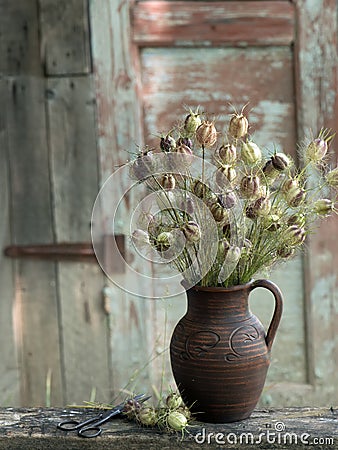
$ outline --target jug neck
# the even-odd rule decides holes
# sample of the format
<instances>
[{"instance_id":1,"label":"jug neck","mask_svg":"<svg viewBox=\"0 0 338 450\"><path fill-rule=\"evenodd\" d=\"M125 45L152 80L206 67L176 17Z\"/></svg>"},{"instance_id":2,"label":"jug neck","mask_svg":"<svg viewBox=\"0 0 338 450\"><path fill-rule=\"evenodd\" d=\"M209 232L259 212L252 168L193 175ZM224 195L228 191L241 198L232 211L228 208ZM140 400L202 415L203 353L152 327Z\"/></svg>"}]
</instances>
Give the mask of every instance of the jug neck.
<instances>
[{"instance_id":1,"label":"jug neck","mask_svg":"<svg viewBox=\"0 0 338 450\"><path fill-rule=\"evenodd\" d=\"M246 284L225 288L210 287L206 288L197 286L187 290L187 311L186 318L193 320L198 320L202 322L211 320L227 322L243 321L251 317L251 312L248 303L248 299L252 282Z\"/></svg>"}]
</instances>

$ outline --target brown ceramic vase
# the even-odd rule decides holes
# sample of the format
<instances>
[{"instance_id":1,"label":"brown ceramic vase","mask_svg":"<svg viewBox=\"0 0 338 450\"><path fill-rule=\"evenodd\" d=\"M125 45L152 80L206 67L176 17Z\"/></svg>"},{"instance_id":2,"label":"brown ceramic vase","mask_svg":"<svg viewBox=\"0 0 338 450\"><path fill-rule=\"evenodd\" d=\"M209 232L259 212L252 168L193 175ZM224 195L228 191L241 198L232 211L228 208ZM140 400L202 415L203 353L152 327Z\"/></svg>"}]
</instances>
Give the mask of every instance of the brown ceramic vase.
<instances>
[{"instance_id":1,"label":"brown ceramic vase","mask_svg":"<svg viewBox=\"0 0 338 450\"><path fill-rule=\"evenodd\" d=\"M192 411L197 413L196 418L201 421L216 423L234 422L248 418L257 404L263 388L270 361L270 351L282 315L282 294L275 284L266 280L259 280L228 288L206 288L197 286L187 290L187 312L174 329L170 345L171 365L175 380L185 403L191 407ZM248 302L250 292L257 287L264 287L272 292L275 300L275 307L273 316L267 334L256 316L251 313Z\"/></svg>"}]
</instances>

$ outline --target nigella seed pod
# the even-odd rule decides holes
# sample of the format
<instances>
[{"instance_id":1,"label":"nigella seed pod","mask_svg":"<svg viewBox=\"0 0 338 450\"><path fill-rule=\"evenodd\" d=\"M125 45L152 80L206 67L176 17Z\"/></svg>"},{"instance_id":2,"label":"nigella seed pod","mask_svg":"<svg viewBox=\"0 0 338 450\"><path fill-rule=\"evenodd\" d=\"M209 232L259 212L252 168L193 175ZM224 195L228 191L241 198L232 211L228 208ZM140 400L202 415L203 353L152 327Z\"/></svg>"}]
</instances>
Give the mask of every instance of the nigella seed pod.
<instances>
[{"instance_id":1,"label":"nigella seed pod","mask_svg":"<svg viewBox=\"0 0 338 450\"><path fill-rule=\"evenodd\" d=\"M263 217L267 216L270 212L271 208L271 203L269 199L264 197L259 197L255 202L255 208L257 208L258 216Z\"/></svg>"},{"instance_id":2,"label":"nigella seed pod","mask_svg":"<svg viewBox=\"0 0 338 450\"><path fill-rule=\"evenodd\" d=\"M176 181L173 175L171 174L166 174L162 175L159 181L160 185L165 189L174 189L175 187Z\"/></svg>"},{"instance_id":3,"label":"nigella seed pod","mask_svg":"<svg viewBox=\"0 0 338 450\"><path fill-rule=\"evenodd\" d=\"M247 134L248 130L248 121L246 117L242 114L233 114L229 124L229 133L233 138L237 139L242 138Z\"/></svg>"},{"instance_id":4,"label":"nigella seed pod","mask_svg":"<svg viewBox=\"0 0 338 450\"><path fill-rule=\"evenodd\" d=\"M152 407L143 407L138 411L137 415L137 419L142 425L149 426L155 426L157 422L158 418L155 409Z\"/></svg>"},{"instance_id":5,"label":"nigella seed pod","mask_svg":"<svg viewBox=\"0 0 338 450\"><path fill-rule=\"evenodd\" d=\"M226 192L228 193L218 195L218 201L221 205L223 207L227 209L229 209L233 207L236 203L236 195L233 193L235 192L229 191L231 192Z\"/></svg>"},{"instance_id":6,"label":"nigella seed pod","mask_svg":"<svg viewBox=\"0 0 338 450\"><path fill-rule=\"evenodd\" d=\"M177 410L177 411L185 416L188 422L190 420L192 416L191 412L187 406L184 405L180 406Z\"/></svg>"},{"instance_id":7,"label":"nigella seed pod","mask_svg":"<svg viewBox=\"0 0 338 450\"><path fill-rule=\"evenodd\" d=\"M154 173L155 169L155 165L154 156L152 151L149 151L138 157L132 162L131 169L131 175L135 177L138 180L142 180L150 176Z\"/></svg>"},{"instance_id":8,"label":"nigella seed pod","mask_svg":"<svg viewBox=\"0 0 338 450\"><path fill-rule=\"evenodd\" d=\"M240 191L243 196L243 197L248 198L257 197L260 191L260 181L258 177L253 175L247 175L242 178L240 185Z\"/></svg>"},{"instance_id":9,"label":"nigella seed pod","mask_svg":"<svg viewBox=\"0 0 338 450\"><path fill-rule=\"evenodd\" d=\"M267 216L270 212L271 208L271 204L270 200L264 197L261 197L246 207L246 216L251 219L255 219L259 217L263 217Z\"/></svg>"},{"instance_id":10,"label":"nigella seed pod","mask_svg":"<svg viewBox=\"0 0 338 450\"><path fill-rule=\"evenodd\" d=\"M177 146L175 150L176 152L184 155L189 155L189 156L193 154L191 148L184 144L181 144Z\"/></svg>"},{"instance_id":11,"label":"nigella seed pod","mask_svg":"<svg viewBox=\"0 0 338 450\"><path fill-rule=\"evenodd\" d=\"M173 241L173 237L172 233L168 232L162 232L157 236L156 240L155 245L157 251L162 252L168 251Z\"/></svg>"},{"instance_id":12,"label":"nigella seed pod","mask_svg":"<svg viewBox=\"0 0 338 450\"><path fill-rule=\"evenodd\" d=\"M137 415L138 411L141 409L141 405L138 401L131 399L127 401L123 409L123 414L126 415L129 420L133 420Z\"/></svg>"},{"instance_id":13,"label":"nigella seed pod","mask_svg":"<svg viewBox=\"0 0 338 450\"><path fill-rule=\"evenodd\" d=\"M236 148L234 145L230 144L225 144L227 145L223 145L219 148L218 153L220 159L222 163L226 165L230 165L230 166L236 162L237 152Z\"/></svg>"},{"instance_id":14,"label":"nigella seed pod","mask_svg":"<svg viewBox=\"0 0 338 450\"><path fill-rule=\"evenodd\" d=\"M183 225L182 230L185 237L189 243L196 243L200 241L201 237L201 231L199 226L196 222L190 221L189 222Z\"/></svg>"},{"instance_id":15,"label":"nigella seed pod","mask_svg":"<svg viewBox=\"0 0 338 450\"><path fill-rule=\"evenodd\" d=\"M215 127L213 122L207 121L203 121L199 126L196 131L196 138L199 144L204 147L208 148L213 146L216 143L217 139L217 131Z\"/></svg>"},{"instance_id":16,"label":"nigella seed pod","mask_svg":"<svg viewBox=\"0 0 338 450\"><path fill-rule=\"evenodd\" d=\"M286 168L290 166L290 159L283 153L276 153L276 154L272 156L271 161L273 166L276 170L280 172L285 170Z\"/></svg>"},{"instance_id":17,"label":"nigella seed pod","mask_svg":"<svg viewBox=\"0 0 338 450\"><path fill-rule=\"evenodd\" d=\"M210 190L205 184L198 180L195 180L192 186L192 192L199 198L204 199L210 191Z\"/></svg>"},{"instance_id":18,"label":"nigella seed pod","mask_svg":"<svg viewBox=\"0 0 338 450\"><path fill-rule=\"evenodd\" d=\"M279 247L278 247L276 252L278 257L285 258L285 259L291 257L294 253L294 248L291 247L287 245L283 245Z\"/></svg>"},{"instance_id":19,"label":"nigella seed pod","mask_svg":"<svg viewBox=\"0 0 338 450\"><path fill-rule=\"evenodd\" d=\"M241 150L241 158L244 163L244 164L253 165L259 163L262 157L261 151L257 144L253 143L255 142L248 141L247 143L243 142Z\"/></svg>"},{"instance_id":20,"label":"nigella seed pod","mask_svg":"<svg viewBox=\"0 0 338 450\"><path fill-rule=\"evenodd\" d=\"M168 415L167 420L168 426L174 430L177 431L183 431L186 427L188 423L187 418L181 412L175 411L171 411Z\"/></svg>"},{"instance_id":21,"label":"nigella seed pod","mask_svg":"<svg viewBox=\"0 0 338 450\"><path fill-rule=\"evenodd\" d=\"M285 181L282 186L282 191L285 196L293 195L299 191L299 186L297 180L291 179L289 179Z\"/></svg>"},{"instance_id":22,"label":"nigella seed pod","mask_svg":"<svg viewBox=\"0 0 338 450\"><path fill-rule=\"evenodd\" d=\"M200 126L201 122L200 116L197 109L194 113L191 109L189 113L186 117L184 124L184 129L187 135L192 137L195 133L198 127Z\"/></svg>"},{"instance_id":23,"label":"nigella seed pod","mask_svg":"<svg viewBox=\"0 0 338 450\"><path fill-rule=\"evenodd\" d=\"M167 152L174 151L176 147L176 143L174 138L169 135L166 136L161 138L160 143L160 147L162 151Z\"/></svg>"},{"instance_id":24,"label":"nigella seed pod","mask_svg":"<svg viewBox=\"0 0 338 450\"><path fill-rule=\"evenodd\" d=\"M265 163L265 164L262 170L265 178L269 184L275 180L279 174L279 171L275 168L271 159Z\"/></svg>"},{"instance_id":25,"label":"nigella seed pod","mask_svg":"<svg viewBox=\"0 0 338 450\"><path fill-rule=\"evenodd\" d=\"M228 220L229 214L227 209L222 207L219 203L212 203L214 204L210 205L210 210L216 222L221 223L225 222Z\"/></svg>"},{"instance_id":26,"label":"nigella seed pod","mask_svg":"<svg viewBox=\"0 0 338 450\"><path fill-rule=\"evenodd\" d=\"M281 228L280 218L278 215L274 214L268 214L264 219L264 225L268 231L272 231L270 232L276 231Z\"/></svg>"},{"instance_id":27,"label":"nigella seed pod","mask_svg":"<svg viewBox=\"0 0 338 450\"><path fill-rule=\"evenodd\" d=\"M338 167L337 167L333 169L326 174L326 180L329 186L337 189L338 187Z\"/></svg>"},{"instance_id":28,"label":"nigella seed pod","mask_svg":"<svg viewBox=\"0 0 338 450\"><path fill-rule=\"evenodd\" d=\"M306 156L308 160L314 162L318 162L324 158L326 154L328 149L328 145L326 140L318 138L315 138L307 147L306 152Z\"/></svg>"},{"instance_id":29,"label":"nigella seed pod","mask_svg":"<svg viewBox=\"0 0 338 450\"><path fill-rule=\"evenodd\" d=\"M253 220L257 219L258 216L257 211L254 207L252 203L245 208L245 214L248 218Z\"/></svg>"},{"instance_id":30,"label":"nigella seed pod","mask_svg":"<svg viewBox=\"0 0 338 450\"><path fill-rule=\"evenodd\" d=\"M166 405L167 405L169 409L176 409L180 407L183 403L181 396L177 393L175 392L173 392L169 394L166 400Z\"/></svg>"},{"instance_id":31,"label":"nigella seed pod","mask_svg":"<svg viewBox=\"0 0 338 450\"><path fill-rule=\"evenodd\" d=\"M332 200L324 198L325 199L320 199L315 202L313 207L315 213L321 216L327 216L331 214L334 208L334 203Z\"/></svg>"},{"instance_id":32,"label":"nigella seed pod","mask_svg":"<svg viewBox=\"0 0 338 450\"><path fill-rule=\"evenodd\" d=\"M190 147L187 146L183 144L181 144L176 147L175 152L181 156L179 159L179 163L182 164L186 164L188 165L192 163L193 157L193 153Z\"/></svg>"},{"instance_id":33,"label":"nigella seed pod","mask_svg":"<svg viewBox=\"0 0 338 450\"><path fill-rule=\"evenodd\" d=\"M216 183L222 188L223 188L229 185L229 183L230 183L234 182L237 176L236 170L233 167L229 166L222 166L224 167L219 167L216 172Z\"/></svg>"},{"instance_id":34,"label":"nigella seed pod","mask_svg":"<svg viewBox=\"0 0 338 450\"><path fill-rule=\"evenodd\" d=\"M190 148L191 150L193 146L192 140L190 138L186 137L180 137L177 141L177 146L182 144Z\"/></svg>"},{"instance_id":35,"label":"nigella seed pod","mask_svg":"<svg viewBox=\"0 0 338 450\"><path fill-rule=\"evenodd\" d=\"M286 235L285 240L287 245L294 247L300 245L304 242L306 234L304 228L301 228L296 225L291 225L293 226L288 227L286 231Z\"/></svg>"},{"instance_id":36,"label":"nigella seed pod","mask_svg":"<svg viewBox=\"0 0 338 450\"><path fill-rule=\"evenodd\" d=\"M290 227L292 225L296 225L299 227L304 227L306 223L306 218L303 214L299 213L291 215L288 219L287 222L287 223Z\"/></svg>"},{"instance_id":37,"label":"nigella seed pod","mask_svg":"<svg viewBox=\"0 0 338 450\"><path fill-rule=\"evenodd\" d=\"M292 196L288 196L287 199L288 204L292 207L297 207L304 201L306 196L306 192L304 190L300 189Z\"/></svg>"},{"instance_id":38,"label":"nigella seed pod","mask_svg":"<svg viewBox=\"0 0 338 450\"><path fill-rule=\"evenodd\" d=\"M304 200L306 196L306 192L302 189L299 186L297 180L289 179L283 183L282 187L282 191L286 200L286 202L290 205L288 206L296 207L300 205Z\"/></svg>"}]
</instances>

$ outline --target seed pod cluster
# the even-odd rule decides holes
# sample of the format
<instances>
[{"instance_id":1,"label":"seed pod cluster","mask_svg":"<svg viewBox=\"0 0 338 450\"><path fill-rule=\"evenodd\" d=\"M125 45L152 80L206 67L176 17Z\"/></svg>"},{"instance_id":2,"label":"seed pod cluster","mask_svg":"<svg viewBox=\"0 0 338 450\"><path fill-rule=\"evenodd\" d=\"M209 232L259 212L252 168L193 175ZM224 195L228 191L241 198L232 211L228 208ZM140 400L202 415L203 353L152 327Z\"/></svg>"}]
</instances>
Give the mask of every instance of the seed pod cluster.
<instances>
[{"instance_id":1,"label":"seed pod cluster","mask_svg":"<svg viewBox=\"0 0 338 450\"><path fill-rule=\"evenodd\" d=\"M158 408L154 408L154 407L142 404L133 400L128 401L124 409L123 413L129 420L133 420L142 426L149 427L157 427L161 429L164 429L169 432L184 432L189 424L192 417L190 410L184 403L180 395L175 392L171 392Z\"/></svg>"},{"instance_id":2,"label":"seed pod cluster","mask_svg":"<svg viewBox=\"0 0 338 450\"><path fill-rule=\"evenodd\" d=\"M215 261L207 264L202 259L196 267L208 267L208 273L200 275L201 269L196 270L197 276L202 275L196 282L206 286L221 285L225 287L249 280L261 270L268 269L281 259L288 258L302 245L316 218L322 218L337 213L338 167L329 168L325 160L329 152L329 143L333 136L329 130L323 130L307 144L301 145L299 150L300 168L286 151L278 149L267 155L267 149L276 142L260 143L249 132L249 122L244 112L232 114L224 133L220 136L214 121L198 110L190 110L184 121L162 136L157 149L143 152L135 161L132 169L133 177L140 181L146 179L147 188L156 193L156 200L159 211L142 226L137 221L137 229L132 236L132 242L140 248L149 246L184 274L189 272L186 282L190 283L192 250L200 258L199 252L206 257L205 245L216 244ZM180 411L176 410L170 417L163 412L165 426L185 427L184 420L180 421ZM165 163L156 163L154 155L157 150L162 151ZM141 420L152 422L153 410L147 410ZM234 272L228 274L233 261ZM250 249L246 244L250 241Z\"/></svg>"}]
</instances>

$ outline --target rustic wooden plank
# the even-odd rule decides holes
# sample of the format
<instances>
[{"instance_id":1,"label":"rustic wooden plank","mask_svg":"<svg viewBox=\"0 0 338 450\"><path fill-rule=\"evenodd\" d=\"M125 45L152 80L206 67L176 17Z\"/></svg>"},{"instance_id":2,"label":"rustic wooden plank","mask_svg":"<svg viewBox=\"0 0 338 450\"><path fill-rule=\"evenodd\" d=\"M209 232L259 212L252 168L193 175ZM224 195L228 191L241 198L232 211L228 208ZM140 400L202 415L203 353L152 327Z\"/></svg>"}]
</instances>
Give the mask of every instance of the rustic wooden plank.
<instances>
[{"instance_id":1,"label":"rustic wooden plank","mask_svg":"<svg viewBox=\"0 0 338 450\"><path fill-rule=\"evenodd\" d=\"M250 131L259 145L272 151L274 146L294 155L296 138L293 78L293 57L290 48L271 47L246 49L214 48L205 49L195 48L186 49L176 48L164 49L152 48L141 50L142 89L145 118L145 133L146 143L151 147L158 147L158 134L170 129L180 118L184 118L183 104L195 109L200 104L210 117L215 117L218 129L222 131L227 125L234 106L239 111L248 102L247 109L251 126Z\"/></svg>"},{"instance_id":2,"label":"rustic wooden plank","mask_svg":"<svg viewBox=\"0 0 338 450\"><path fill-rule=\"evenodd\" d=\"M193 2L175 1L171 2L155 1L142 1L135 4L132 10L133 40L139 46L207 45L205 46L220 45L242 46L253 45L290 45L294 38L294 7L290 2L282 1L259 1Z\"/></svg>"},{"instance_id":3,"label":"rustic wooden plank","mask_svg":"<svg viewBox=\"0 0 338 450\"><path fill-rule=\"evenodd\" d=\"M40 4L41 30L42 53L45 66L46 75L83 74L88 74L91 70L90 49L87 0L60 0L56 2L55 0L39 0Z\"/></svg>"},{"instance_id":4,"label":"rustic wooden plank","mask_svg":"<svg viewBox=\"0 0 338 450\"><path fill-rule=\"evenodd\" d=\"M7 133L7 141L10 172L12 243L18 244L45 243L53 241L48 155L46 132L44 94L44 81L35 77L21 77L6 80L6 97L3 106L4 122ZM53 263L25 261L16 261L14 278L15 288L15 296L13 300L14 316L14 326L17 342L17 349L19 357L21 385L21 401L23 405L45 404L47 398L45 393L47 374L52 373L52 395L51 399L54 404L61 404L63 400L62 393L58 324L58 307L55 289L55 267Z\"/></svg>"},{"instance_id":5,"label":"rustic wooden plank","mask_svg":"<svg viewBox=\"0 0 338 450\"><path fill-rule=\"evenodd\" d=\"M140 96L140 81L135 68L138 57L135 49L130 42L129 1L120 3L107 0L92 0L90 4L90 12L92 39L93 63L97 102L98 138L100 161L100 176L101 184L119 167L131 158L130 153L137 153L137 145L142 145L142 133ZM154 345L154 326L149 319L151 315L149 309L153 307L151 301L136 297L106 280L111 313L110 317L113 379L113 386L115 393L128 384L129 389L135 382L130 380L138 372L137 389L150 392L151 366L150 361ZM104 202L101 216L102 234L123 234L127 237L130 233L129 222L135 201L132 194L124 196L131 183L128 171L114 176L114 199L123 199L113 225L110 199ZM114 273L114 281L125 286L135 286L135 280L122 273ZM151 293L152 286L149 282L142 288ZM130 254L129 246L126 246L126 260ZM156 381L160 379L159 373Z\"/></svg>"},{"instance_id":6,"label":"rustic wooden plank","mask_svg":"<svg viewBox=\"0 0 338 450\"><path fill-rule=\"evenodd\" d=\"M201 422L195 422L183 436L179 433L170 433L150 428L142 428L133 422L129 422L123 419L116 418L104 426L104 431L100 437L95 439L81 439L73 432L66 433L56 429L56 424L70 417L77 420L90 417L97 414L97 410L84 411L76 408L70 410L52 409L0 409L0 450L30 449L43 450L60 450L66 448L72 449L109 450L114 447L122 450L175 449L206 449L235 448L240 450L259 449L304 449L308 448L329 449L338 449L338 434L336 424L338 418L337 409L324 408L293 408L260 410L254 411L251 417L245 421L227 424L205 424Z\"/></svg>"},{"instance_id":7,"label":"rustic wooden plank","mask_svg":"<svg viewBox=\"0 0 338 450\"><path fill-rule=\"evenodd\" d=\"M90 241L90 223L92 208L98 189L98 178L93 85L90 78L79 77L51 79L48 82L48 105L51 155L51 172L53 184L55 231L57 241L64 242ZM109 342L107 318L102 306L102 294L103 278L99 264L60 262L58 266L58 289L60 296L60 312L63 348L65 389L67 402L81 402L89 399L92 389L96 389L98 399L105 402L110 396Z\"/></svg>"},{"instance_id":8,"label":"rustic wooden plank","mask_svg":"<svg viewBox=\"0 0 338 450\"><path fill-rule=\"evenodd\" d=\"M13 269L12 261L8 260L1 251L11 240L10 225L10 196L7 145L7 134L3 112L0 112L0 159L2 162L0 166L0 209L1 213L0 230L0 340L3 344L1 350L0 379L0 396L2 405L19 405L19 374L16 348L15 343L15 331L13 327L13 300L14 296ZM4 80L0 80L0 104L4 105L7 97L7 85Z\"/></svg>"},{"instance_id":9,"label":"rustic wooden plank","mask_svg":"<svg viewBox=\"0 0 338 450\"><path fill-rule=\"evenodd\" d=\"M296 45L297 65L297 100L299 109L298 114L298 130L300 139L309 133L310 128L315 135L323 126L337 130L338 118L338 64L336 55L337 47L337 3L333 0L325 0L320 4L302 0L296 0L296 4L299 27ZM321 223L318 233L310 237L306 257L305 287L306 293L308 360L309 360L308 375L309 382L316 386L316 391L320 393L317 404L323 404L333 398L337 398L338 374L337 366L338 356L337 325L338 321L338 298L337 294L338 278L337 270L338 262L338 250L336 237L338 233L338 219L334 217ZM338 151L338 143L336 138L332 146L332 163L336 166Z\"/></svg>"},{"instance_id":10,"label":"rustic wooden plank","mask_svg":"<svg viewBox=\"0 0 338 450\"><path fill-rule=\"evenodd\" d=\"M14 2L11 0L0 0L0 72L4 75L27 74L37 74L41 73L42 69L39 50L38 31L38 13L36 0L18 0Z\"/></svg>"}]
</instances>

